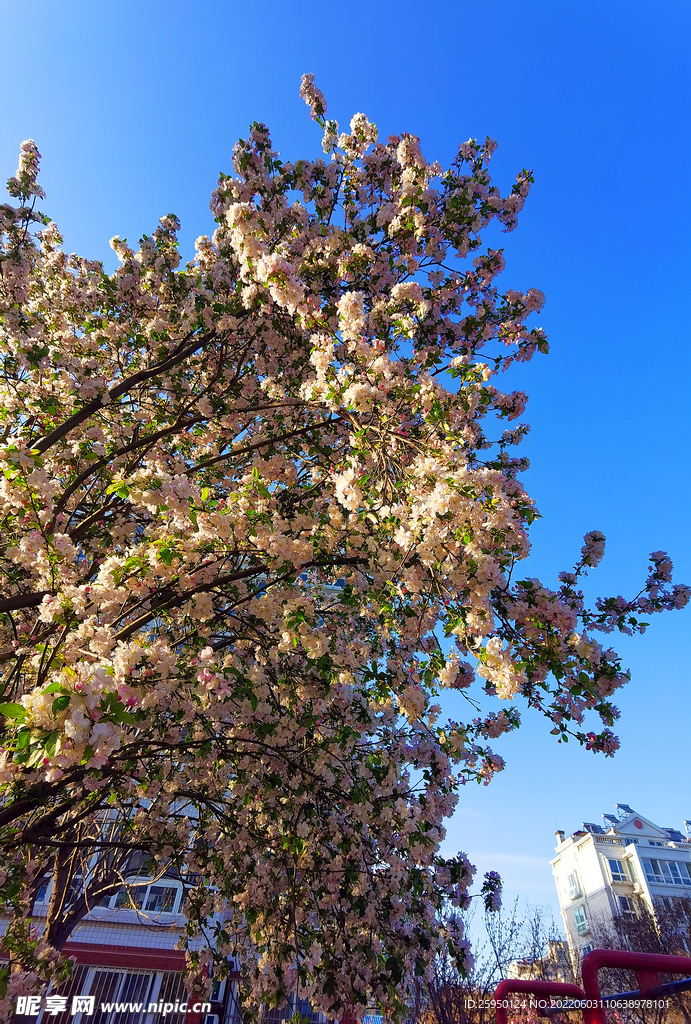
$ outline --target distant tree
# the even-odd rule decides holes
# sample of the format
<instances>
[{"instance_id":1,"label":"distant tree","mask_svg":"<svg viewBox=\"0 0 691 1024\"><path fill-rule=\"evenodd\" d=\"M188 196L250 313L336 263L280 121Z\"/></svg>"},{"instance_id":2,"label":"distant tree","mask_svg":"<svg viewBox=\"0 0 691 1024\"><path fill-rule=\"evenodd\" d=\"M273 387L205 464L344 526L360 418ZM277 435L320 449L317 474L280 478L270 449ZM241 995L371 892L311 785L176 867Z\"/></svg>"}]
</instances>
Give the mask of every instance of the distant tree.
<instances>
[{"instance_id":1,"label":"distant tree","mask_svg":"<svg viewBox=\"0 0 691 1024\"><path fill-rule=\"evenodd\" d=\"M2 736L0 829L2 908L11 919L3 940L11 973L3 1010L32 978L66 970L58 952L96 891L117 885L130 855L144 850L154 869L194 880L185 908L190 936L206 935L220 960L237 953L254 999L281 1002L297 989L331 1017L374 1000L396 1014L444 947L462 963L465 946L454 919L439 926L445 906L463 907L473 872L465 857L441 858L438 850L461 783L487 780L504 765L487 742L520 723L515 706L479 711L474 697L464 721L440 722L439 688L468 689L478 673L486 694L506 702L520 696L547 716L553 732L609 754L615 750L613 692L628 678L615 651L596 642L595 630L642 632L641 615L685 605L690 590L670 584L671 562L657 551L641 594L585 606L579 579L603 557L604 536L589 532L575 568L552 590L518 572L537 510L518 479L527 462L510 454L528 427L502 425L521 416L527 398L491 383L511 364L548 350L545 334L525 321L543 305L540 291L497 290L503 251L481 248L480 232L494 219L511 231L533 180L526 170L503 198L487 172L495 143L465 142L447 171L423 158L417 137L407 134L379 143L375 126L359 113L340 135L309 75L301 85L331 160L279 161L265 126L256 123L234 152L235 177L222 175L211 202L218 230L198 240L195 260L181 268L173 214L135 249L115 237L118 271L64 251L57 226L37 211L39 149L26 141L0 217L0 641ZM38 940L28 920L37 887L49 874L52 885L46 930ZM80 903L67 898L77 874L87 893ZM235 910L229 924L213 915L223 905ZM605 728L585 732L591 712ZM213 954L189 954L192 969Z\"/></svg>"},{"instance_id":2,"label":"distant tree","mask_svg":"<svg viewBox=\"0 0 691 1024\"><path fill-rule=\"evenodd\" d=\"M493 1024L495 1015L492 1003L497 985L503 978L518 977L527 979L575 981L571 962L565 953L566 945L548 911L541 907L530 906L522 913L516 900L510 910L484 914L484 940L478 939L466 959L464 970L460 971L447 953L441 953L434 965L434 974L426 989L426 1012L422 1024ZM528 1005L524 1011L515 1011L511 1016L516 1022L529 1020L537 1016ZM467 932L470 920L465 922Z\"/></svg>"}]
</instances>

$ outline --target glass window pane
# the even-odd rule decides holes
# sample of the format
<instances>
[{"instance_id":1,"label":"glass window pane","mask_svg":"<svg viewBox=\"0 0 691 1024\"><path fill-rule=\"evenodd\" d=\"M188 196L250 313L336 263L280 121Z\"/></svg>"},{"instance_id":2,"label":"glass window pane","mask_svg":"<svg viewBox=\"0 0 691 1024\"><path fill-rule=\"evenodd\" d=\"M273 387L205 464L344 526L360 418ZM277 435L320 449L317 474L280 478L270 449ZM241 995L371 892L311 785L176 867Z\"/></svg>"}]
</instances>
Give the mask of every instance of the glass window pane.
<instances>
[{"instance_id":1,"label":"glass window pane","mask_svg":"<svg viewBox=\"0 0 691 1024\"><path fill-rule=\"evenodd\" d=\"M132 909L141 909L143 903L146 887L141 885L136 887L131 885L122 888L117 894L115 908Z\"/></svg>"},{"instance_id":2,"label":"glass window pane","mask_svg":"<svg viewBox=\"0 0 691 1024\"><path fill-rule=\"evenodd\" d=\"M112 1015L101 1010L101 1003L109 1003L115 1000L115 993L122 976L120 972L109 970L96 970L89 993L83 993L95 996L95 1011L93 1016L88 1017L84 1015L84 1022L88 1020L89 1024L108 1024L108 1018Z\"/></svg>"},{"instance_id":3,"label":"glass window pane","mask_svg":"<svg viewBox=\"0 0 691 1024\"><path fill-rule=\"evenodd\" d=\"M585 909L580 907L575 910L574 916L578 932L582 933L587 931L587 919Z\"/></svg>"},{"instance_id":4,"label":"glass window pane","mask_svg":"<svg viewBox=\"0 0 691 1024\"><path fill-rule=\"evenodd\" d=\"M149 887L145 908L146 911L165 912L172 912L175 904L177 893L176 887L156 885Z\"/></svg>"},{"instance_id":5,"label":"glass window pane","mask_svg":"<svg viewBox=\"0 0 691 1024\"><path fill-rule=\"evenodd\" d=\"M577 875L573 873L568 876L567 880L567 884L569 895L573 898L580 894L580 887L578 881Z\"/></svg>"},{"instance_id":6,"label":"glass window pane","mask_svg":"<svg viewBox=\"0 0 691 1024\"><path fill-rule=\"evenodd\" d=\"M643 859L644 870L648 881L657 882L663 882L663 877L661 871L660 862L656 860L652 860Z\"/></svg>"},{"instance_id":7,"label":"glass window pane","mask_svg":"<svg viewBox=\"0 0 691 1024\"><path fill-rule=\"evenodd\" d=\"M124 976L118 996L118 1001L144 1005L148 1007L148 998L153 978L152 974L131 973L127 972ZM146 1016L146 1011L140 1014L134 1013L130 1009L128 1024L143 1024Z\"/></svg>"}]
</instances>

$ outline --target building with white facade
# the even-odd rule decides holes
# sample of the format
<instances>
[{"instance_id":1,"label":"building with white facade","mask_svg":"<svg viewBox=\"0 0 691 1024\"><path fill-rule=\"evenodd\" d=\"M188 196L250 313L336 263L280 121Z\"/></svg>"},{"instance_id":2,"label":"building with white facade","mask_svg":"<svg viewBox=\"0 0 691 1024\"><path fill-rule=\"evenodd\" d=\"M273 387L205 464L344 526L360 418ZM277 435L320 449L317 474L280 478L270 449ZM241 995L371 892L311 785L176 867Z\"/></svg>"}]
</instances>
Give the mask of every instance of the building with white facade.
<instances>
[{"instance_id":1,"label":"building with white facade","mask_svg":"<svg viewBox=\"0 0 691 1024\"><path fill-rule=\"evenodd\" d=\"M175 947L184 931L185 919L182 914L183 889L181 881L173 876L164 875L154 881L144 876L127 878L127 884L95 905L74 930L62 952L76 962L70 980L41 999L41 1009L13 1016L11 1024L169 1024L240 1024L240 1017L233 999L235 972L230 979L215 985L205 1009L212 1012L194 1012L192 1007L198 1005L189 996L184 982L185 955ZM45 883L38 892L32 915L38 933L43 929L51 886ZM129 1004L129 1010L118 1009L116 1004ZM74 1008L82 1003L80 997L85 997L84 1010ZM0 918L0 934L7 923ZM141 1003L140 1012L131 1007ZM89 997L93 998L93 1006L88 1005Z\"/></svg>"},{"instance_id":2,"label":"building with white facade","mask_svg":"<svg viewBox=\"0 0 691 1024\"><path fill-rule=\"evenodd\" d=\"M61 951L75 962L70 979L40 998L37 1005L25 1005L12 1016L7 1024L242 1024L236 965L230 957L228 977L212 981L208 1000L203 1005L188 993L185 981L185 955L177 946L185 931L186 919L183 914L184 890L182 879L172 870L153 877L137 873L135 857L124 874L122 887L93 902ZM286 1024L297 1010L313 1024L327 1024L324 1015L312 1010L307 1000L293 998L288 1006L276 1008L263 1007L262 1024ZM31 916L38 934L44 929L51 891L50 880L39 887ZM82 875L67 899L67 907L83 893ZM0 967L7 963L2 954L2 936L8 921L0 915ZM229 908L215 915L221 923L231 920L233 911ZM192 949L203 947L201 938L190 944ZM374 1017L367 1024L381 1024L381 1018Z\"/></svg>"},{"instance_id":3,"label":"building with white facade","mask_svg":"<svg viewBox=\"0 0 691 1024\"><path fill-rule=\"evenodd\" d=\"M562 830L557 832L556 856L551 862L567 939L574 960L578 961L593 948L592 932L599 925L608 926L615 915L636 915L643 905L653 916L660 901L669 901L679 897L691 897L691 822L684 821L685 834L673 828L660 827L625 804L617 804L617 815L602 814L603 825L586 822L568 838Z\"/></svg>"}]
</instances>

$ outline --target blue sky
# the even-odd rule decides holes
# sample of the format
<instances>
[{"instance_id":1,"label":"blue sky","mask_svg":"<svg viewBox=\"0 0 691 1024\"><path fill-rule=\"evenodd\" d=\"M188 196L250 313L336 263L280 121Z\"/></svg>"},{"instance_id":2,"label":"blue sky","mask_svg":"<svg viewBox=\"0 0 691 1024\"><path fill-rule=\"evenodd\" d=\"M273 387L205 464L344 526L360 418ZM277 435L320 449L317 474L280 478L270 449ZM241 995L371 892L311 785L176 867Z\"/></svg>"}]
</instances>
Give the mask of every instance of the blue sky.
<instances>
[{"instance_id":1,"label":"blue sky","mask_svg":"<svg viewBox=\"0 0 691 1024\"><path fill-rule=\"evenodd\" d=\"M115 264L107 240L116 233L135 241L169 210L181 217L184 256L196 236L212 228L207 202L220 170L230 172L232 145L254 119L270 124L277 149L289 160L319 153L319 134L298 94L300 75L312 70L342 126L359 110L376 122L382 136L407 130L420 136L427 159L449 160L462 140L490 135L500 143L493 162L495 179L505 190L519 169L532 166L537 180L515 233L490 239L506 246L505 287L540 287L548 298L540 323L551 335L552 353L515 373L515 383L531 395L526 417L533 427L524 449L533 462L525 480L544 517L534 528L529 572L549 584L576 559L584 531L601 528L608 537L607 557L588 583L590 594L631 593L646 572L648 552L666 548L674 559L677 581L691 582L689 540L689 246L691 142L688 129L691 8L685 0L652 4L643 0L525 0L520 5L506 0L324 3L148 0L95 3L91 0L26 0L20 5L3 4L3 116L0 128L0 174L14 174L19 141L33 136L43 155L44 208L60 224L68 249ZM625 801L658 824L679 826L690 814L688 755L689 609L654 620L645 637L621 644L634 677L620 699L622 751L610 760L557 744L544 722L526 714L521 732L496 743L509 766L489 787L468 789L449 828L447 850L465 849L482 871L497 868L505 877L509 894L557 906L549 865L556 828L572 829Z\"/></svg>"}]
</instances>

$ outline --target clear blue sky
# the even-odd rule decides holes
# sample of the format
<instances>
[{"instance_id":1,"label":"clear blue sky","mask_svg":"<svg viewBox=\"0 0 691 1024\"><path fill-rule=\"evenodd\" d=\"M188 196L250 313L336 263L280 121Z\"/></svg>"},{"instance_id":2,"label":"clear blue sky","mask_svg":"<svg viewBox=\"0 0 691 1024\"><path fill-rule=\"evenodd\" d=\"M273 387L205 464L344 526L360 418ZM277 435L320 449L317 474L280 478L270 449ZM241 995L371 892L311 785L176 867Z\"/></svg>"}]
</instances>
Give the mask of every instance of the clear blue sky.
<instances>
[{"instance_id":1,"label":"clear blue sky","mask_svg":"<svg viewBox=\"0 0 691 1024\"><path fill-rule=\"evenodd\" d=\"M691 145L688 128L691 9L687 0L622 0L426 1L355 0L347 4L267 0L256 5L236 0L117 0L28 0L2 4L3 82L0 163L4 177L14 173L19 142L33 136L43 154L45 208L61 226L69 249L114 264L107 240L115 233L134 241L170 210L182 219L185 256L196 236L211 229L208 199L220 170L231 171L231 147L252 120L266 121L286 159L319 153L319 134L297 94L300 74L312 70L342 126L359 110L377 122L382 136L405 130L420 135L427 159L449 160L461 140L488 134L500 142L493 170L503 188L523 166L534 168L536 183L515 233L499 237L506 248L505 287L540 287L548 300L540 322L551 335L552 353L521 370L516 383L530 393L527 484L545 518L534 527L530 572L550 582L573 561L586 530L601 528L609 538L606 559L591 579L591 593L630 593L646 572L648 551L666 548L675 562L677 581L691 582L689 542L689 246ZM557 744L542 721L526 716L522 731L496 744L509 766L489 787L466 792L449 831L448 849L465 849L483 871L495 867L504 874L510 893L556 905L549 865L555 828L570 830L625 801L660 824L678 826L691 815L689 787L689 609L655 620L646 636L623 646L634 680L621 695L623 749L612 761Z\"/></svg>"}]
</instances>

